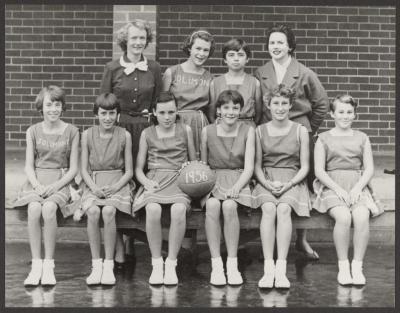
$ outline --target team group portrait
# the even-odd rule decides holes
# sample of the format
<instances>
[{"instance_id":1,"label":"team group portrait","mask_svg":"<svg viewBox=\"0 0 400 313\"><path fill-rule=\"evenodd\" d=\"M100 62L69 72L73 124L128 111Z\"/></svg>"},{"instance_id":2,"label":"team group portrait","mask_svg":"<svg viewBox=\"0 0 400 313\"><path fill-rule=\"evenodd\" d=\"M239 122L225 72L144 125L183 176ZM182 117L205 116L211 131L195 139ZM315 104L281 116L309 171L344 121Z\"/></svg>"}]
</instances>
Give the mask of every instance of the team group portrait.
<instances>
[{"instance_id":1,"label":"team group portrait","mask_svg":"<svg viewBox=\"0 0 400 313\"><path fill-rule=\"evenodd\" d=\"M384 2L368 6L229 5L5 4L5 307L108 308L208 308L317 307L322 308L363 307L395 308L395 6Z\"/></svg>"}]
</instances>

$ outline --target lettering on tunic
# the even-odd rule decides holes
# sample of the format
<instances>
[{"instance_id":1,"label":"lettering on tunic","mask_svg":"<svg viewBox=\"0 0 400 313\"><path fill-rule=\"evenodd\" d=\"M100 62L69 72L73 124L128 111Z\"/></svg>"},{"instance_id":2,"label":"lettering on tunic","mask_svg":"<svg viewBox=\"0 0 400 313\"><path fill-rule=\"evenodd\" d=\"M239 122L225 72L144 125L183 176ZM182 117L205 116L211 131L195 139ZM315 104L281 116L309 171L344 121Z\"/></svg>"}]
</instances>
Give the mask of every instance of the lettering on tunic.
<instances>
[{"instance_id":1,"label":"lettering on tunic","mask_svg":"<svg viewBox=\"0 0 400 313\"><path fill-rule=\"evenodd\" d=\"M177 74L175 78L175 79L174 83L188 85L195 86L199 85L200 86L205 86L209 87L210 83L210 80L202 78L188 77L183 76L185 75Z\"/></svg>"},{"instance_id":2,"label":"lettering on tunic","mask_svg":"<svg viewBox=\"0 0 400 313\"><path fill-rule=\"evenodd\" d=\"M53 148L57 148L69 145L69 138L68 138L64 140L60 140L55 142L46 140L47 139L38 138L37 140L37 144L51 149Z\"/></svg>"}]
</instances>

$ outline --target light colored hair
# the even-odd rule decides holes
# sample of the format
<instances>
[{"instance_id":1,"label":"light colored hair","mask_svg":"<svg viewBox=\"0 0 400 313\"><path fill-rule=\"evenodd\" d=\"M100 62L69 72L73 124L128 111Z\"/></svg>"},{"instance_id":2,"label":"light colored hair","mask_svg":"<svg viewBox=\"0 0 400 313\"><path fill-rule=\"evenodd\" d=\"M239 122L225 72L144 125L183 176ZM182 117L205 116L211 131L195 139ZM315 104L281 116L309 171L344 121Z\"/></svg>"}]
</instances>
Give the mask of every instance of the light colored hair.
<instances>
[{"instance_id":1,"label":"light colored hair","mask_svg":"<svg viewBox=\"0 0 400 313\"><path fill-rule=\"evenodd\" d=\"M147 21L139 19L136 19L131 22L128 23L121 28L116 32L117 36L116 42L121 48L125 53L127 50L127 45L129 28L131 27L135 27L141 30L145 30L146 32L146 43L145 48L147 47L149 43L153 40L153 33L149 23Z\"/></svg>"}]
</instances>

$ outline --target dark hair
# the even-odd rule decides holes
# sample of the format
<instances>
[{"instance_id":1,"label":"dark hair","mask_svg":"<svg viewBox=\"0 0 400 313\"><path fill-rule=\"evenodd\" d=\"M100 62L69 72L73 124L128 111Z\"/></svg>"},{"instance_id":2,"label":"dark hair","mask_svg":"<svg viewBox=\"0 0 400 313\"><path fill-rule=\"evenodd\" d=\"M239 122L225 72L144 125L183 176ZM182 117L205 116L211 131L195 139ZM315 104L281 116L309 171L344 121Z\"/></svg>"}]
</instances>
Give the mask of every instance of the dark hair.
<instances>
[{"instance_id":1,"label":"dark hair","mask_svg":"<svg viewBox=\"0 0 400 313\"><path fill-rule=\"evenodd\" d=\"M101 108L105 110L111 110L116 109L118 114L121 111L119 101L116 96L112 93L103 93L98 96L95 101L93 109L93 113L96 115L98 114L99 108Z\"/></svg>"},{"instance_id":2,"label":"dark hair","mask_svg":"<svg viewBox=\"0 0 400 313\"><path fill-rule=\"evenodd\" d=\"M239 104L242 109L244 105L244 100L242 96L238 91L234 90L224 90L226 91L222 91L219 95L216 102L216 108L220 108L223 104L229 103L231 101L235 104Z\"/></svg>"},{"instance_id":3,"label":"dark hair","mask_svg":"<svg viewBox=\"0 0 400 313\"><path fill-rule=\"evenodd\" d=\"M135 27L141 30L145 30L146 32L146 41L145 48L146 48L153 38L153 33L149 23L146 20L136 19L126 24L122 27L116 32L117 36L116 42L125 53L127 52L127 45L129 30L130 27Z\"/></svg>"},{"instance_id":4,"label":"dark hair","mask_svg":"<svg viewBox=\"0 0 400 313\"><path fill-rule=\"evenodd\" d=\"M276 25L272 27L272 28L268 30L266 39L267 47L269 44L269 39L271 34L275 32L279 32L285 34L287 39L287 41L289 48L289 55L293 55L294 52L296 48L296 42L294 33L291 28L287 25L286 24L282 24L280 25Z\"/></svg>"},{"instance_id":5,"label":"dark hair","mask_svg":"<svg viewBox=\"0 0 400 313\"><path fill-rule=\"evenodd\" d=\"M176 105L176 100L173 94L169 91L161 91L158 97L154 107L153 110L156 111L158 103L164 103L172 101L175 103L175 107ZM151 117L151 119L154 125L157 125L158 123L156 116L152 114ZM179 120L179 115L177 114L176 120Z\"/></svg>"},{"instance_id":6,"label":"dark hair","mask_svg":"<svg viewBox=\"0 0 400 313\"><path fill-rule=\"evenodd\" d=\"M243 49L246 54L247 58L250 58L251 56L251 51L249 47L246 43L246 42L239 38L233 38L225 43L222 49L222 55L223 59L226 59L226 56L227 52L231 50L236 51Z\"/></svg>"},{"instance_id":7,"label":"dark hair","mask_svg":"<svg viewBox=\"0 0 400 313\"><path fill-rule=\"evenodd\" d=\"M288 99L289 99L290 104L292 105L295 94L295 91L292 89L288 87L283 84L279 84L277 87L269 92L269 98L268 105L269 105L273 97L284 97Z\"/></svg>"},{"instance_id":8,"label":"dark hair","mask_svg":"<svg viewBox=\"0 0 400 313\"><path fill-rule=\"evenodd\" d=\"M336 96L330 103L329 105L331 113L332 112L334 112L336 108L336 102L348 103L349 104L354 108L354 112L355 112L358 105L358 104L351 95L347 94L343 94Z\"/></svg>"},{"instance_id":9,"label":"dark hair","mask_svg":"<svg viewBox=\"0 0 400 313\"><path fill-rule=\"evenodd\" d=\"M40 91L35 100L35 104L36 108L39 112L43 112L43 104L44 98L47 93L50 97L50 101L60 101L62 104L62 110L65 111L66 109L65 97L65 93L63 89L55 85L50 85L46 87L45 87Z\"/></svg>"},{"instance_id":10,"label":"dark hair","mask_svg":"<svg viewBox=\"0 0 400 313\"><path fill-rule=\"evenodd\" d=\"M190 50L196 38L197 39L198 38L208 42L210 42L210 47L209 56L207 57L211 57L215 49L215 41L213 37L208 31L204 30L197 30L192 33L187 37L183 43L182 48L182 49L187 56L191 55L190 54Z\"/></svg>"}]
</instances>

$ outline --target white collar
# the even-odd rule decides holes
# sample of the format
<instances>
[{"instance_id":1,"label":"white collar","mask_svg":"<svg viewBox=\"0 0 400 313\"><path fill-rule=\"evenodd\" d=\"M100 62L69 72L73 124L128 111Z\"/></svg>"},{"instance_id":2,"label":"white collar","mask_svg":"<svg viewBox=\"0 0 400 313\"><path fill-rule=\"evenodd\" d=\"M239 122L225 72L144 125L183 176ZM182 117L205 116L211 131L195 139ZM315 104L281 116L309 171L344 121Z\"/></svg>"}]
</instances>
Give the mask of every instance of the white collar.
<instances>
[{"instance_id":1,"label":"white collar","mask_svg":"<svg viewBox=\"0 0 400 313\"><path fill-rule=\"evenodd\" d=\"M130 75L132 73L137 69L141 71L147 71L148 69L147 59L144 55L143 57L143 61L141 61L135 64L130 62L126 62L124 59L124 58L123 54L120 58L119 62L121 66L125 68L124 71L124 72L126 75Z\"/></svg>"}]
</instances>

